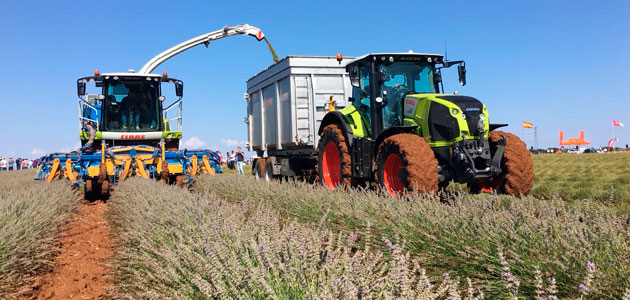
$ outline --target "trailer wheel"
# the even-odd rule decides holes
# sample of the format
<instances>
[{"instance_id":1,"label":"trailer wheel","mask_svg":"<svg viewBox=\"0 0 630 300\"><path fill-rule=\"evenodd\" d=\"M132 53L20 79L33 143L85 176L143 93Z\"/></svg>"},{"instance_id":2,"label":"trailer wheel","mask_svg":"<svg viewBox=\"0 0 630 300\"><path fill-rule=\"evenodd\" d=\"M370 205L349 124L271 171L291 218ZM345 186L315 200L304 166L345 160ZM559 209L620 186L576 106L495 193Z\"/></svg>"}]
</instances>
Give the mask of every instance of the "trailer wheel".
<instances>
[{"instance_id":1,"label":"trailer wheel","mask_svg":"<svg viewBox=\"0 0 630 300\"><path fill-rule=\"evenodd\" d=\"M511 133L500 131L493 131L489 133L489 138L492 156L496 150L497 143L504 136L506 140L504 155L501 162L502 173L494 179L490 181L477 182L468 184L468 189L470 193L491 192L495 191L499 194L506 194L515 196L526 195L529 193L533 185L534 172L532 159L525 143L517 136Z\"/></svg>"},{"instance_id":2,"label":"trailer wheel","mask_svg":"<svg viewBox=\"0 0 630 300\"><path fill-rule=\"evenodd\" d=\"M341 184L350 186L352 182L351 171L351 158L348 145L342 132L336 124L330 124L325 127L322 132L317 149L318 155L318 173L321 183L329 189L333 190Z\"/></svg>"},{"instance_id":3,"label":"trailer wheel","mask_svg":"<svg viewBox=\"0 0 630 300\"><path fill-rule=\"evenodd\" d=\"M437 160L435 158L433 151L425 140L418 135L406 133L402 133L386 138L380 146L377 155L377 181L381 187L394 197L406 190L412 190L416 188L421 192L433 192L437 190L438 186Z\"/></svg>"},{"instance_id":4,"label":"trailer wheel","mask_svg":"<svg viewBox=\"0 0 630 300\"><path fill-rule=\"evenodd\" d=\"M268 182L270 182L279 177L273 174L273 165L275 162L275 157L271 156L273 157L268 157L265 161L263 175L264 173L264 179Z\"/></svg>"},{"instance_id":5,"label":"trailer wheel","mask_svg":"<svg viewBox=\"0 0 630 300\"><path fill-rule=\"evenodd\" d=\"M256 160L256 164L254 168L254 173L256 180L262 180L264 177L264 171L266 159L262 158L260 158Z\"/></svg>"}]
</instances>

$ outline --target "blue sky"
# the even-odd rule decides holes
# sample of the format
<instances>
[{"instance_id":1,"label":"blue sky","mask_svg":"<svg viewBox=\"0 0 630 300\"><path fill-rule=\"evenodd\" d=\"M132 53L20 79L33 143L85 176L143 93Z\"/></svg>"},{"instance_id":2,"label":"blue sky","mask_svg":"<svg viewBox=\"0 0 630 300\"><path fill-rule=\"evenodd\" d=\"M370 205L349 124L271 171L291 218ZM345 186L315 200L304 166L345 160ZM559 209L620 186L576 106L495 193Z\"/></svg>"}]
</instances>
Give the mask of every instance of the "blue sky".
<instances>
[{"instance_id":1,"label":"blue sky","mask_svg":"<svg viewBox=\"0 0 630 300\"><path fill-rule=\"evenodd\" d=\"M491 122L511 124L506 130L522 135L521 121L530 121L538 127L539 146L557 146L558 130L565 129L565 136L577 136L579 128L585 130L587 140L596 145L604 145L612 135L611 120L616 119L628 125L615 130L621 144L630 144L630 37L630 2L626 1L409 1L312 1L262 2L198 1L191 2L155 1L66 2L62 1L1 1L0 18L0 155L34 157L45 152L74 149L78 141L78 125L76 103L76 78L91 74L95 68L107 73L139 68L154 55L186 39L229 25L247 23L262 28L281 57L288 55L334 55L339 52L351 56L374 52L442 52L447 40L449 59L466 59L468 86L458 86L454 69L445 73L445 90L477 97L488 106ZM184 114L184 140L223 150L234 149L235 142L247 139L245 123L246 103L243 99L247 79L272 63L271 56L265 44L248 37L235 37L214 42L209 48L199 47L179 55L159 67L156 72L168 71L169 75L185 81ZM529 130L523 137L529 145L533 144L533 131Z\"/></svg>"}]
</instances>

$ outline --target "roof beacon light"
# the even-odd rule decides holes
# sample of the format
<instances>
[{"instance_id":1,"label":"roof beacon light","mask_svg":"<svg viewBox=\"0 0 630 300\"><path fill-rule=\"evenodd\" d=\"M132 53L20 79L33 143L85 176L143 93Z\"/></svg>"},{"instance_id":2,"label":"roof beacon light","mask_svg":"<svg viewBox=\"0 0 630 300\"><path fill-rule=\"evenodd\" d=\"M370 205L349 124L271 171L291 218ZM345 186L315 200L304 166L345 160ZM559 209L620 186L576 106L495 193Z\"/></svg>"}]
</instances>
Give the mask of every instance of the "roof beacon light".
<instances>
[{"instance_id":1,"label":"roof beacon light","mask_svg":"<svg viewBox=\"0 0 630 300\"><path fill-rule=\"evenodd\" d=\"M338 53L336 56L336 58L339 63L340 65L341 63L341 62L343 59L343 57L341 53Z\"/></svg>"},{"instance_id":2,"label":"roof beacon light","mask_svg":"<svg viewBox=\"0 0 630 300\"><path fill-rule=\"evenodd\" d=\"M162 76L166 78L167 76L168 78L168 74L165 70L162 75Z\"/></svg>"},{"instance_id":3,"label":"roof beacon light","mask_svg":"<svg viewBox=\"0 0 630 300\"><path fill-rule=\"evenodd\" d=\"M97 69L95 69L94 72L94 76L100 76L100 71Z\"/></svg>"}]
</instances>

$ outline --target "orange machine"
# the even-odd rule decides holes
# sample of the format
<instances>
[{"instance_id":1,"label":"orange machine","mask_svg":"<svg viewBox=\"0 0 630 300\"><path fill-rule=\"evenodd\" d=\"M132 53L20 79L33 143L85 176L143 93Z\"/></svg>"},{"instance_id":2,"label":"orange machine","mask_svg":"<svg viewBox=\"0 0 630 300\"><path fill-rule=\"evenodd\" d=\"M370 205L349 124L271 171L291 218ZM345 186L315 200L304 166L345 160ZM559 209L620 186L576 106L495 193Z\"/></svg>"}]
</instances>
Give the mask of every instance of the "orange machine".
<instances>
[{"instance_id":1,"label":"orange machine","mask_svg":"<svg viewBox=\"0 0 630 300\"><path fill-rule=\"evenodd\" d=\"M563 141L564 135L564 131L560 129L559 134L559 145L564 146L584 145L588 145L591 143L589 142L584 140L584 130L580 130L579 133L579 138L567 138L567 139Z\"/></svg>"}]
</instances>

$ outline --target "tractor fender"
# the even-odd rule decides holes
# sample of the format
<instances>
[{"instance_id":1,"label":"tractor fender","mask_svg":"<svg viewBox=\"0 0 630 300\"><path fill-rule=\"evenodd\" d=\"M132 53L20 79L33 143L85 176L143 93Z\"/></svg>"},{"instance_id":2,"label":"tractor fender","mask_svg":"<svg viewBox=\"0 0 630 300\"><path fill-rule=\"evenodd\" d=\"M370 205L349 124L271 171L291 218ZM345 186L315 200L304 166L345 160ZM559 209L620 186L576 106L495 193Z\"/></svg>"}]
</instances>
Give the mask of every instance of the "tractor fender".
<instances>
[{"instance_id":1,"label":"tractor fender","mask_svg":"<svg viewBox=\"0 0 630 300\"><path fill-rule=\"evenodd\" d=\"M489 131L493 131L499 128L508 126L508 124L489 124Z\"/></svg>"},{"instance_id":2,"label":"tractor fender","mask_svg":"<svg viewBox=\"0 0 630 300\"><path fill-rule=\"evenodd\" d=\"M348 146L352 146L353 140L354 142L355 137L352 133L351 125L350 124L343 114L338 111L333 111L327 113L322 120L322 121L318 130L318 135L322 135L321 134L324 128L328 125L333 124L337 124L342 130L347 142L348 142Z\"/></svg>"},{"instance_id":3,"label":"tractor fender","mask_svg":"<svg viewBox=\"0 0 630 300\"><path fill-rule=\"evenodd\" d=\"M376 139L373 150L374 154L375 156L381 143L387 138L396 134L405 133L417 134L416 133L416 129L417 131L418 126L395 126L386 129L380 133L378 137Z\"/></svg>"}]
</instances>

